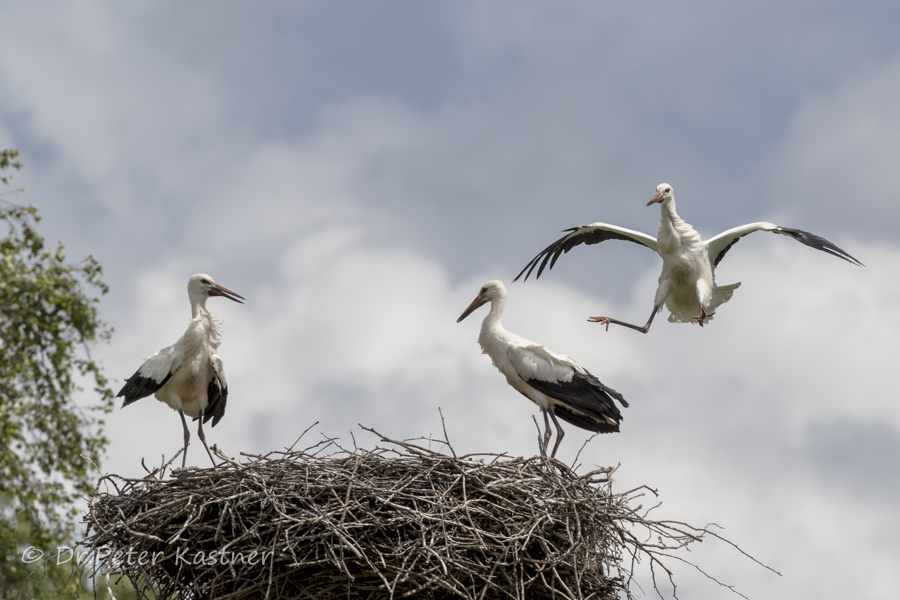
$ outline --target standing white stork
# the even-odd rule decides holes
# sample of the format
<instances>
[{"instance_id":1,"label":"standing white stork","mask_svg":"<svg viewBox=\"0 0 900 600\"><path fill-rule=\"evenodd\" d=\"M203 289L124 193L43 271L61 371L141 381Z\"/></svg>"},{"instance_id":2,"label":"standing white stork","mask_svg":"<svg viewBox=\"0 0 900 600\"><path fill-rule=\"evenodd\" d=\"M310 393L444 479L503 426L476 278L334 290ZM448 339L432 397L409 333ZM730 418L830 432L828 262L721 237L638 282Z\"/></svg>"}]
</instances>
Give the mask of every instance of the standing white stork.
<instances>
[{"instance_id":1,"label":"standing white stork","mask_svg":"<svg viewBox=\"0 0 900 600\"><path fill-rule=\"evenodd\" d=\"M564 230L571 232L553 243L534 257L516 277L515 282L525 273L525 281L537 266L537 279L547 266L552 269L560 255L581 244L595 244L612 239L631 241L645 246L657 252L664 261L651 315L643 327L606 317L589 317L589 321L605 324L607 329L610 323L622 325L644 333L648 332L654 317L665 305L670 312L669 322L696 322L703 326L704 320L711 319L717 307L729 300L740 282L723 286L715 285L714 270L728 250L742 237L756 231L766 231L788 236L808 246L862 266L859 261L823 237L802 230L779 226L768 222L756 222L732 228L704 242L696 230L676 213L673 189L671 185L663 183L656 187L656 193L646 205L660 203L661 215L657 238L621 227L600 222Z\"/></svg>"},{"instance_id":2,"label":"standing white stork","mask_svg":"<svg viewBox=\"0 0 900 600\"><path fill-rule=\"evenodd\" d=\"M613 399L618 400L625 408L629 404L617 391L604 385L593 375L566 356L553 353L544 347L507 331L499 321L508 295L502 281L492 280L483 285L478 295L457 320L461 321L476 309L487 302L491 303L490 311L483 321L478 340L483 352L489 356L511 386L539 406L544 415L545 431L543 443L545 453L552 435L548 418L549 412L557 431L557 438L550 457L554 457L564 435L556 415L569 423L586 430L601 433L618 432L622 416Z\"/></svg>"},{"instance_id":3,"label":"standing white stork","mask_svg":"<svg viewBox=\"0 0 900 600\"><path fill-rule=\"evenodd\" d=\"M185 465L190 436L184 414L198 420L198 435L215 466L215 462L205 440L202 425L211 419L213 428L224 415L228 391L223 363L217 353L221 333L218 320L206 310L206 299L212 296L221 296L240 303L243 297L217 283L208 275L199 272L190 278L187 289L192 311L192 319L186 331L176 343L155 353L129 378L116 396L125 398L123 407L152 394L180 414L184 430L184 451L182 469Z\"/></svg>"}]
</instances>

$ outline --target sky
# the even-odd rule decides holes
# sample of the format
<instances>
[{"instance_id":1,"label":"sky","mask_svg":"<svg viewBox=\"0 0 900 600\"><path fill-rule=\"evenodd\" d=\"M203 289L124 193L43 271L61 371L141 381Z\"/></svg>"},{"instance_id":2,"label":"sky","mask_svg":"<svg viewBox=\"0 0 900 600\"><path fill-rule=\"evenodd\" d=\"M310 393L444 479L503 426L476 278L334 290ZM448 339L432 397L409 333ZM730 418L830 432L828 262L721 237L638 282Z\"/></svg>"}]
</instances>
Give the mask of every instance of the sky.
<instances>
[{"instance_id":1,"label":"sky","mask_svg":"<svg viewBox=\"0 0 900 600\"><path fill-rule=\"evenodd\" d=\"M101 317L116 329L110 343L93 349L109 377L120 383L151 353L174 342L188 324L187 279L200 271L247 298L244 305L213 298L207 306L225 322L222 348L230 388L227 414L206 437L232 456L283 449L316 422L306 440L328 436L373 446L359 423L398 440L447 433L457 452L536 454L535 407L510 388L475 342L486 308L455 322L486 280L501 279L509 288L505 327L571 357L629 400L620 434L593 437L570 425L558 457L582 470L618 465L614 486L620 492L645 484L659 493L655 517L720 525L723 535L782 575L774 575L719 542L702 542L686 557L751 598L894 598L900 583L900 410L894 374L900 355L900 329L895 316L900 266L896 165L900 164L900 4L885 1L629 2L325 2L34 2L11 0L0 5L0 147L19 149L25 167L12 182L26 191L2 199L40 207L44 237L64 241L70 257L96 256L111 289L101 302ZM602 314L642 324L649 315L661 261L644 247L614 242L576 248L537 281L510 283L522 267L565 228L601 220L655 235L659 209L645 206L660 181L673 184L680 214L706 237L742 223L764 220L821 234L865 263L862 269L782 237L759 233L743 239L717 268L718 283L744 282L707 328L656 320L649 334L589 324L585 317ZM150 398L108 415L105 471L134 477L180 448L183 434L177 414ZM684 565L673 565L680 598L737 597ZM209 459L194 440L187 460L205 468ZM635 594L652 596L647 578Z\"/></svg>"}]
</instances>

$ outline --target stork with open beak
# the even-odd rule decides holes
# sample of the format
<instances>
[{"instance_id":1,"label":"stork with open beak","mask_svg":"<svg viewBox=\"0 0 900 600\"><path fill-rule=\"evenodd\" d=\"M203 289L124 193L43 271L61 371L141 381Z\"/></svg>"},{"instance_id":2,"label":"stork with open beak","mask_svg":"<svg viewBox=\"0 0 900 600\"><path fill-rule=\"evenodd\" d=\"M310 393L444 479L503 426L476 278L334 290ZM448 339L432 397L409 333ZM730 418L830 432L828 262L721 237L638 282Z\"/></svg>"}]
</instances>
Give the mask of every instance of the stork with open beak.
<instances>
[{"instance_id":1,"label":"stork with open beak","mask_svg":"<svg viewBox=\"0 0 900 600\"><path fill-rule=\"evenodd\" d=\"M216 352L222 340L219 321L206 310L206 302L209 297L221 296L242 304L243 297L216 282L208 275L200 273L192 276L188 284L188 294L192 311L192 319L186 331L176 343L151 355L127 381L116 397L124 397L123 407L152 394L159 400L178 412L182 421L184 433L184 452L182 468L186 465L186 457L190 436L185 414L198 421L198 435L214 465L215 461L206 442L202 424L212 419L213 428L225 413L228 389L223 362Z\"/></svg>"}]
</instances>

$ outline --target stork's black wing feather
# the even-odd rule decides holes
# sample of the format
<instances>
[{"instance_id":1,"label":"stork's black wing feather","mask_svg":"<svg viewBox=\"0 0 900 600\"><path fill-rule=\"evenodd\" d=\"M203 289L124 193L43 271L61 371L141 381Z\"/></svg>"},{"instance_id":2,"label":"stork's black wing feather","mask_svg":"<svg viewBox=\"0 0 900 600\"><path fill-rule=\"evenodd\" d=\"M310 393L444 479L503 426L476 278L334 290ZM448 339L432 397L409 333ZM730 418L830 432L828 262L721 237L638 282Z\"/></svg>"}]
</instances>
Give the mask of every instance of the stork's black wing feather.
<instances>
[{"instance_id":1,"label":"stork's black wing feather","mask_svg":"<svg viewBox=\"0 0 900 600\"><path fill-rule=\"evenodd\" d=\"M729 249L740 240L742 236L736 238L721 250L715 258L713 263L714 267L717 266Z\"/></svg>"},{"instance_id":2,"label":"stork's black wing feather","mask_svg":"<svg viewBox=\"0 0 900 600\"><path fill-rule=\"evenodd\" d=\"M551 382L538 379L525 380L531 387L561 402L555 408L554 413L573 425L590 431L601 432L619 432L619 424L623 418L613 399L618 400L625 408L629 404L619 392L605 385L589 372L576 370L570 382ZM614 426L606 421L606 417L616 421Z\"/></svg>"},{"instance_id":3,"label":"stork's black wing feather","mask_svg":"<svg viewBox=\"0 0 900 600\"><path fill-rule=\"evenodd\" d=\"M825 238L812 233L801 230L779 226L774 232L789 236L805 245L830 254L837 257L859 266L864 266L861 262Z\"/></svg>"},{"instance_id":4,"label":"stork's black wing feather","mask_svg":"<svg viewBox=\"0 0 900 600\"><path fill-rule=\"evenodd\" d=\"M622 229L633 235L622 233L605 224L599 223L562 230L569 233L548 246L532 259L512 281L516 281L525 273L525 282L537 266L536 280L540 276L546 267L552 269L559 257L573 248L582 244L591 245L600 243L611 239L628 241L656 249L647 243L655 243L655 239L640 233ZM641 236L647 240L646 242L634 236Z\"/></svg>"},{"instance_id":5,"label":"stork's black wing feather","mask_svg":"<svg viewBox=\"0 0 900 600\"><path fill-rule=\"evenodd\" d=\"M771 231L778 234L788 236L803 244L815 249L825 252L859 266L865 266L848 253L825 238L809 232L797 229L779 226L772 227L770 223L764 228L752 229L736 237L716 254L716 256L712 258L714 267L718 265L729 249L743 237L757 231Z\"/></svg>"},{"instance_id":6,"label":"stork's black wing feather","mask_svg":"<svg viewBox=\"0 0 900 600\"><path fill-rule=\"evenodd\" d=\"M167 381L171 378L172 373L170 373L160 382L155 381L154 379L142 376L139 369L128 379L116 396L125 398L123 407L128 405L140 399L153 394L165 385Z\"/></svg>"},{"instance_id":7,"label":"stork's black wing feather","mask_svg":"<svg viewBox=\"0 0 900 600\"><path fill-rule=\"evenodd\" d=\"M553 413L560 418L569 423L584 430L599 433L618 433L620 430L618 420L616 425L611 425L604 421L599 421L574 411L564 404L556 404L553 409Z\"/></svg>"},{"instance_id":8,"label":"stork's black wing feather","mask_svg":"<svg viewBox=\"0 0 900 600\"><path fill-rule=\"evenodd\" d=\"M224 415L227 401L228 390L219 377L215 371L209 383L207 392L208 398L208 404L204 412L203 421L205 423L212 419L212 428L218 423Z\"/></svg>"}]
</instances>

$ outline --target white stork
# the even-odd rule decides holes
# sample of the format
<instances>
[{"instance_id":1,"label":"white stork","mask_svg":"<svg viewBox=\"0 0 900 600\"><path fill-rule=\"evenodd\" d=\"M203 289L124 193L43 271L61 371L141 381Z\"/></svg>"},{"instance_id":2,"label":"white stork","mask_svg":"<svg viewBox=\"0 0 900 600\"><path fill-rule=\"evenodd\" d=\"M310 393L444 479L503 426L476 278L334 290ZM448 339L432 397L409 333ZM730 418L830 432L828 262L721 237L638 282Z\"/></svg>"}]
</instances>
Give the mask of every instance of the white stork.
<instances>
[{"instance_id":1,"label":"white stork","mask_svg":"<svg viewBox=\"0 0 900 600\"><path fill-rule=\"evenodd\" d=\"M859 261L823 237L802 230L779 226L768 222L756 222L732 228L704 242L696 230L676 214L673 187L663 182L656 189L656 193L646 205L660 203L661 215L657 238L618 226L599 222L564 230L570 233L556 241L535 256L516 277L515 282L525 273L525 281L537 266L537 279L547 266L552 269L560 255L581 244L595 244L612 239L630 241L643 245L657 252L664 261L651 315L643 327L606 317L589 317L589 321L605 324L607 329L610 323L622 325L644 333L648 332L654 317L665 305L670 312L669 322L696 322L703 326L704 320L711 319L717 307L729 300L740 282L723 286L715 285L714 270L729 249L742 237L756 231L766 231L788 236L808 246L836 256L856 265L863 266Z\"/></svg>"},{"instance_id":2,"label":"white stork","mask_svg":"<svg viewBox=\"0 0 900 600\"><path fill-rule=\"evenodd\" d=\"M198 421L198 435L215 466L215 462L205 440L202 424L212 419L212 427L216 425L225 413L228 390L223 363L217 353L221 332L218 320L208 312L205 305L208 297L221 296L240 303L243 297L217 283L208 275L201 273L191 276L188 285L188 293L192 310L192 319L186 331L176 343L155 353L129 378L116 396L125 398L123 407L152 394L180 414L184 430L184 454L182 464L184 468L190 435L184 414Z\"/></svg>"},{"instance_id":3,"label":"white stork","mask_svg":"<svg viewBox=\"0 0 900 600\"><path fill-rule=\"evenodd\" d=\"M543 443L545 453L552 435L548 418L549 412L557 431L557 438L550 457L554 457L564 435L556 415L569 423L586 430L601 433L618 432L622 416L613 399L618 400L625 408L629 404L617 391L604 385L593 375L566 356L553 353L544 347L507 331L499 321L508 295L502 281L492 280L483 285L478 295L457 320L461 321L486 302L491 302L490 312L483 321L478 340L483 352L489 356L511 386L539 406L544 415L545 431Z\"/></svg>"}]
</instances>

